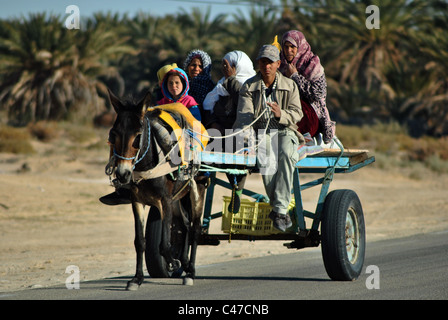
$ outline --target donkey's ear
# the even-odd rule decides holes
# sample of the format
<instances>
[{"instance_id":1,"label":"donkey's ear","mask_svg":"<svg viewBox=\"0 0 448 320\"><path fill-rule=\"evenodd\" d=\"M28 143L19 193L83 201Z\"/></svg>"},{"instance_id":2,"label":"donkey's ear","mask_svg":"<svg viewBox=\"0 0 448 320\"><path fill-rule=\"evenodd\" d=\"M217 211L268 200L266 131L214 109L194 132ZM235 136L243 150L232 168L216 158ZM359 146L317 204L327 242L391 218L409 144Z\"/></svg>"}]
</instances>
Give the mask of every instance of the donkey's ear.
<instances>
[{"instance_id":1,"label":"donkey's ear","mask_svg":"<svg viewBox=\"0 0 448 320\"><path fill-rule=\"evenodd\" d=\"M147 117L150 118L158 118L160 116L161 112L161 110L157 108L151 108L146 114Z\"/></svg>"},{"instance_id":2,"label":"donkey's ear","mask_svg":"<svg viewBox=\"0 0 448 320\"><path fill-rule=\"evenodd\" d=\"M142 116L146 113L147 109L151 104L151 93L148 91L147 91L144 97L139 101L138 106L141 110Z\"/></svg>"},{"instance_id":3,"label":"donkey's ear","mask_svg":"<svg viewBox=\"0 0 448 320\"><path fill-rule=\"evenodd\" d=\"M122 106L122 103L120 99L114 95L110 89L108 89L108 92L111 103L113 107L116 112L117 113L118 113Z\"/></svg>"}]
</instances>

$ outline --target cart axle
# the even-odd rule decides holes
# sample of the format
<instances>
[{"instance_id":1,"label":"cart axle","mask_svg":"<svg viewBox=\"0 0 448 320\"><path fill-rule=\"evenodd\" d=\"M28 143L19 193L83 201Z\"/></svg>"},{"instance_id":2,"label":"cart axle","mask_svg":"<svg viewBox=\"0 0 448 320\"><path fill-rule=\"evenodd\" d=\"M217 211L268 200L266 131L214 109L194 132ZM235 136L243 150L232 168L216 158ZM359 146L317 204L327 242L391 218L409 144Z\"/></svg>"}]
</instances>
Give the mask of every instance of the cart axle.
<instances>
[{"instance_id":1,"label":"cart axle","mask_svg":"<svg viewBox=\"0 0 448 320\"><path fill-rule=\"evenodd\" d=\"M315 247L319 246L320 242L320 235L318 231L312 230L307 230L307 231L296 233L284 233L261 236L253 236L241 234L207 234L205 233L201 235L198 245L206 245L217 246L220 244L220 240L244 240L248 241L281 240L292 240L292 243L285 243L284 246L291 249L300 249L308 247Z\"/></svg>"},{"instance_id":2,"label":"cart axle","mask_svg":"<svg viewBox=\"0 0 448 320\"><path fill-rule=\"evenodd\" d=\"M286 243L283 245L289 249L297 249L297 250L309 247L318 247L320 243L320 239L321 239L319 232L314 230L309 230L306 234L305 236L301 236L299 233L299 235L295 240L290 243Z\"/></svg>"}]
</instances>

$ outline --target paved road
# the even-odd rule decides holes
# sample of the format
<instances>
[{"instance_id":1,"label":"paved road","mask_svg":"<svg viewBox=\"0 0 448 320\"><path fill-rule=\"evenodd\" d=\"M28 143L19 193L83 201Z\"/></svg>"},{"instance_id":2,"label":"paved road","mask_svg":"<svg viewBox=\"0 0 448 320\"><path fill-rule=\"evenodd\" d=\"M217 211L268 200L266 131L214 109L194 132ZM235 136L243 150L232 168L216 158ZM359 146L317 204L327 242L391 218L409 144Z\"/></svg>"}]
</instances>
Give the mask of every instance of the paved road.
<instances>
[{"instance_id":1,"label":"paved road","mask_svg":"<svg viewBox=\"0 0 448 320\"><path fill-rule=\"evenodd\" d=\"M337 282L329 280L324 269L320 248L260 258L248 259L198 267L198 276L193 286L181 286L181 279L147 279L137 292L128 292L124 290L129 277L107 279L80 283L80 290L67 290L65 285L48 288L32 289L16 292L0 294L1 300L51 300L55 299L82 300L98 299L107 300L176 300L178 306L186 305L179 300L219 300L221 304L231 300L275 300L348 299L448 299L448 231L405 238L367 243L364 271L355 282ZM373 270L377 273L365 272L370 265ZM367 288L376 285L377 288Z\"/></svg>"}]
</instances>

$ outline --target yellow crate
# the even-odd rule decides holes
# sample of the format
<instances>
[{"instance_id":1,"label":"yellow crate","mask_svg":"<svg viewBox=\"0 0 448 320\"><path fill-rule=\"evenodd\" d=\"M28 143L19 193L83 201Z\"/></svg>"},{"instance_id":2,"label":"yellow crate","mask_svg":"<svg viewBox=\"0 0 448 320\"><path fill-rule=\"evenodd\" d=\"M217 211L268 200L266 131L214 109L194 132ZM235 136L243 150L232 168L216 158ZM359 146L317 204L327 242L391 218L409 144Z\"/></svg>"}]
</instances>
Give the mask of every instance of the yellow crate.
<instances>
[{"instance_id":1,"label":"yellow crate","mask_svg":"<svg viewBox=\"0 0 448 320\"><path fill-rule=\"evenodd\" d=\"M232 198L225 196L223 199L223 213L221 230L226 233L250 235L257 236L261 236L282 233L273 227L273 223L269 216L269 214L272 209L269 203L255 202L245 199L241 199L241 203L240 210L237 214L233 214L228 211L228 206ZM287 232L295 228L294 218L293 220L293 227L287 230Z\"/></svg>"}]
</instances>

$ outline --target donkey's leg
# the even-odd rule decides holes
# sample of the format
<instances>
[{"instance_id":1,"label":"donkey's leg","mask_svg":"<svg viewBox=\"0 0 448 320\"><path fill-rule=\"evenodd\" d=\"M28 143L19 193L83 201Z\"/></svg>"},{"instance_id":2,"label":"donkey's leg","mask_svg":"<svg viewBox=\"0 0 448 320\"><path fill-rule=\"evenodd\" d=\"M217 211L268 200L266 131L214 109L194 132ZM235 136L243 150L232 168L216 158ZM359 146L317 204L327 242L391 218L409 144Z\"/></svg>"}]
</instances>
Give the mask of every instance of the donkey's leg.
<instances>
[{"instance_id":1,"label":"donkey's leg","mask_svg":"<svg viewBox=\"0 0 448 320\"><path fill-rule=\"evenodd\" d=\"M178 201L178 206L176 212L181 227L182 233L182 244L181 249L182 251L180 257L182 266L185 272L189 267L189 260L188 256L189 250L189 245L190 237L189 239L190 230L189 211L191 207L188 196Z\"/></svg>"},{"instance_id":2,"label":"donkey's leg","mask_svg":"<svg viewBox=\"0 0 448 320\"><path fill-rule=\"evenodd\" d=\"M178 238L176 243L173 243L173 239L171 245L173 246L175 245L178 253L177 257L173 257L179 259L181 264L181 268L175 273L173 273L173 277L180 277L184 271L188 269L189 263L188 256L189 248L188 243L189 239L188 236L189 232L188 230L188 226L186 226L182 220L178 222L180 223L181 236Z\"/></svg>"},{"instance_id":3,"label":"donkey's leg","mask_svg":"<svg viewBox=\"0 0 448 320\"><path fill-rule=\"evenodd\" d=\"M144 227L144 205L140 203L132 202L132 207L134 215L135 231L135 235L134 244L136 252L136 273L132 280L128 282L126 290L137 290L142 283L144 279L143 270L143 260L145 248Z\"/></svg>"},{"instance_id":4,"label":"donkey's leg","mask_svg":"<svg viewBox=\"0 0 448 320\"><path fill-rule=\"evenodd\" d=\"M194 280L196 275L195 265L197 250L199 239L201 232L201 225L200 216L193 221L193 225L190 229L190 235L189 233L190 241L190 254L188 268L186 271L186 275L183 282L184 285L193 285Z\"/></svg>"},{"instance_id":5,"label":"donkey's leg","mask_svg":"<svg viewBox=\"0 0 448 320\"><path fill-rule=\"evenodd\" d=\"M173 217L173 213L172 204L165 202L163 206L163 210L162 233L162 238L160 251L162 256L164 257L169 268L169 271L175 271L180 268L181 265L179 260L173 259L171 252L171 226Z\"/></svg>"},{"instance_id":6,"label":"donkey's leg","mask_svg":"<svg viewBox=\"0 0 448 320\"><path fill-rule=\"evenodd\" d=\"M198 243L201 232L201 219L204 200L205 194L205 185L200 183L192 187L197 188L195 193L191 195L192 204L191 207L192 212L191 216L192 224L189 230L189 236L191 240L190 254L189 265L186 271L186 275L183 282L184 285L193 285L196 273L195 272L195 263Z\"/></svg>"}]
</instances>

